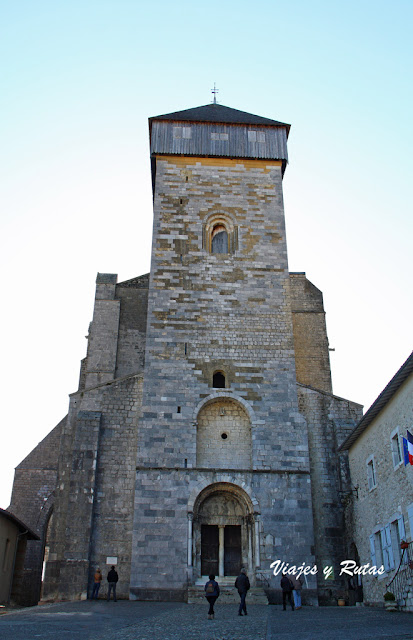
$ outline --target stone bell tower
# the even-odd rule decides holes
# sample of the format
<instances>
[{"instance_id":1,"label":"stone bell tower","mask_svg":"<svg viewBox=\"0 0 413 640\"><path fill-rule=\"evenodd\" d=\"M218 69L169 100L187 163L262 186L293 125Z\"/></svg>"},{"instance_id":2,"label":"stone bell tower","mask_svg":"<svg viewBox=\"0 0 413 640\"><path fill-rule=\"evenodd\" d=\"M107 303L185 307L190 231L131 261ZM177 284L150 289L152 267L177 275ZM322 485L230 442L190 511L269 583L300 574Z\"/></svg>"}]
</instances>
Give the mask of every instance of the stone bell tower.
<instances>
[{"instance_id":1,"label":"stone bell tower","mask_svg":"<svg viewBox=\"0 0 413 640\"><path fill-rule=\"evenodd\" d=\"M26 601L37 602L42 586L44 548L48 548L42 596L55 599L85 597L93 584L94 568L116 566L119 573L118 597L135 599L186 600L194 597L205 576L213 572L225 588L244 566L254 587L265 586L269 599L280 599L279 578L272 577L271 563L278 559L295 564L338 567L344 556L346 543L341 496L350 485L346 460L340 460L336 449L361 417L361 407L332 394L327 335L322 294L303 274L288 272L282 184L287 158L289 125L219 105L212 104L149 119L154 213L151 273L119 283L116 274L99 273L86 357L82 360L79 388L70 394L69 413L17 468L10 510L38 533L39 541L29 542L24 578ZM305 603L331 603L343 586L336 573L326 584L322 572L306 580Z\"/></svg>"},{"instance_id":2,"label":"stone bell tower","mask_svg":"<svg viewBox=\"0 0 413 640\"><path fill-rule=\"evenodd\" d=\"M212 104L149 119L154 203L153 247L149 292L142 414L139 426L131 594L139 598L149 591L160 594L173 582L183 593L187 584L211 572L222 577L236 575L242 565L248 568L252 580L261 567L263 553L268 561L280 548L290 556L312 562L313 526L306 422L298 411L295 359L282 188L282 179L286 166L289 125L219 105ZM158 569L152 572L156 556Z\"/></svg>"}]
</instances>

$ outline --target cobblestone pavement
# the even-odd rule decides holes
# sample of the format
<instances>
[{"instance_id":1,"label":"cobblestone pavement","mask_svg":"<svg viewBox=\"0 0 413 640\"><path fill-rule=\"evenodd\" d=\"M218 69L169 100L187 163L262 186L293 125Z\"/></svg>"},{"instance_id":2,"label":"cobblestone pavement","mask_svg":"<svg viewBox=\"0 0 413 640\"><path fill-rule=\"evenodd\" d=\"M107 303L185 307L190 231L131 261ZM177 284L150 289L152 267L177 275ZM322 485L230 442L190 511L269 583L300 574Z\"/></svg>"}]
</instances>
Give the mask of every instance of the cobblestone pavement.
<instances>
[{"instance_id":1,"label":"cobblestone pavement","mask_svg":"<svg viewBox=\"0 0 413 640\"><path fill-rule=\"evenodd\" d=\"M295 612L288 610L284 613L280 606L251 605L247 617L237 617L237 606L217 603L215 621L207 620L207 605L176 603L164 603L87 601L44 605L12 612L0 617L0 640L33 640L37 638L44 640L142 640L288 640L297 635L302 640L413 640L413 616L409 614L395 613L361 607L337 607L319 608L307 607Z\"/></svg>"},{"instance_id":2,"label":"cobblestone pavement","mask_svg":"<svg viewBox=\"0 0 413 640\"><path fill-rule=\"evenodd\" d=\"M408 613L388 612L383 609L378 609L366 607L304 607L297 611L282 611L282 607L270 605L268 615L268 623L267 640L292 640L292 634L296 635L301 640L360 640L413 640L413 615Z\"/></svg>"}]
</instances>

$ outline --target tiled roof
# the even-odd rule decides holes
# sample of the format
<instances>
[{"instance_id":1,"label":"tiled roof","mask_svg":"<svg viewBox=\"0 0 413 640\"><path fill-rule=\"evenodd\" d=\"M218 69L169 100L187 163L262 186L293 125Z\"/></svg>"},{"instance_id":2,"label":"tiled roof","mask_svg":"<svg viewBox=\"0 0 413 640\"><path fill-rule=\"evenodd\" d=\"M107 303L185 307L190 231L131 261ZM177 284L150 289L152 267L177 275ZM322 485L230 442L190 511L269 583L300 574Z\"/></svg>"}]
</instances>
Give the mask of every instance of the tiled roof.
<instances>
[{"instance_id":1,"label":"tiled roof","mask_svg":"<svg viewBox=\"0 0 413 640\"><path fill-rule=\"evenodd\" d=\"M405 381L413 372L413 351L405 362L371 406L352 432L338 449L340 451L348 450L393 397Z\"/></svg>"},{"instance_id":2,"label":"tiled roof","mask_svg":"<svg viewBox=\"0 0 413 640\"><path fill-rule=\"evenodd\" d=\"M35 533L21 521L13 514L7 510L0 509L0 516L4 517L15 524L19 530L20 534L27 533L27 539L32 540L40 540L39 536Z\"/></svg>"},{"instance_id":3,"label":"tiled roof","mask_svg":"<svg viewBox=\"0 0 413 640\"><path fill-rule=\"evenodd\" d=\"M288 132L290 128L289 124L284 123L235 109L219 104L213 103L206 105L149 118L150 124L152 120L162 120L218 123L264 125L286 127Z\"/></svg>"}]
</instances>

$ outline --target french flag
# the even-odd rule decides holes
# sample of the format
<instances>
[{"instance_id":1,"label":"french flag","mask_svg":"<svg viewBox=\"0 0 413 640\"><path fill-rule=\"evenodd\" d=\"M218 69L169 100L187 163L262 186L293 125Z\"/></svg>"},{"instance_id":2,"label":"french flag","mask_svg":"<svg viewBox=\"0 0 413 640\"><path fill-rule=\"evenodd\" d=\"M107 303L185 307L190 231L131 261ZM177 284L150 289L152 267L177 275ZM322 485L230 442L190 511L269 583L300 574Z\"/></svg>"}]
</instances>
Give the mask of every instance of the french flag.
<instances>
[{"instance_id":1,"label":"french flag","mask_svg":"<svg viewBox=\"0 0 413 640\"><path fill-rule=\"evenodd\" d=\"M407 437L408 451L409 461L412 466L413 464L413 436L407 429Z\"/></svg>"}]
</instances>

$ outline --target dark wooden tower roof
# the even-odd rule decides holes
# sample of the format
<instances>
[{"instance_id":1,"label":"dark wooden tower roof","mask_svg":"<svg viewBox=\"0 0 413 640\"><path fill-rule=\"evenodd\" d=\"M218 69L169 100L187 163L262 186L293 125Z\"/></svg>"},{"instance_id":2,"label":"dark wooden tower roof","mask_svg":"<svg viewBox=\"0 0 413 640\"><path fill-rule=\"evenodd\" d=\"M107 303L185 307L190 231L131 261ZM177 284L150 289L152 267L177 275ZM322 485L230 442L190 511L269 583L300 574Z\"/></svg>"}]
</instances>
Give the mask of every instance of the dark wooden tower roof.
<instances>
[{"instance_id":1,"label":"dark wooden tower roof","mask_svg":"<svg viewBox=\"0 0 413 640\"><path fill-rule=\"evenodd\" d=\"M229 124L243 124L285 127L287 130L287 136L291 126L288 124L235 109L216 103L206 105L149 118L150 126L153 120L162 120L186 122L199 122Z\"/></svg>"},{"instance_id":2,"label":"dark wooden tower roof","mask_svg":"<svg viewBox=\"0 0 413 640\"><path fill-rule=\"evenodd\" d=\"M282 174L288 161L287 140L291 125L252 114L215 103L206 105L152 117L149 121L151 154L152 158L168 155L211 157L219 157L278 160L282 161Z\"/></svg>"}]
</instances>

